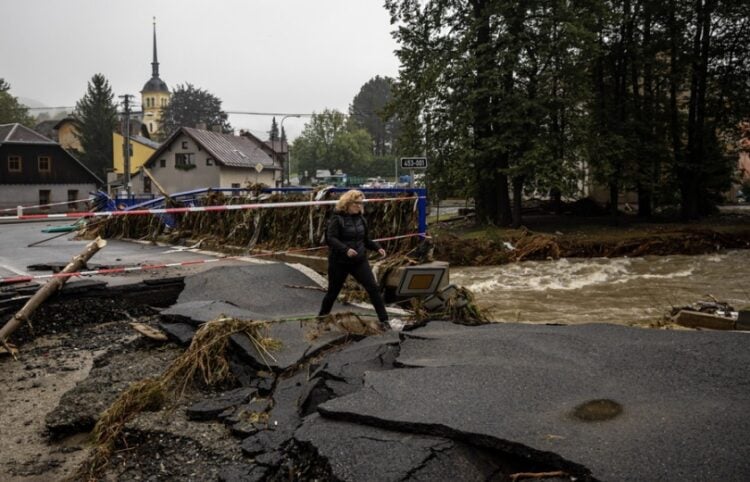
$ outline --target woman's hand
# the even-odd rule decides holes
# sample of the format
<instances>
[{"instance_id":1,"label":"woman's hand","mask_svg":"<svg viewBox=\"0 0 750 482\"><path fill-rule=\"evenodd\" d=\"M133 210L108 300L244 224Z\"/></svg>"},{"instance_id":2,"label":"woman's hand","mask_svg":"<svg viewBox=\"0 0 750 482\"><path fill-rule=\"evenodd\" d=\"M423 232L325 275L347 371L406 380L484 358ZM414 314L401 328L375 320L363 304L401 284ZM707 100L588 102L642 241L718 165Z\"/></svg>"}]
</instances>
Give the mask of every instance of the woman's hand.
<instances>
[{"instance_id":1,"label":"woman's hand","mask_svg":"<svg viewBox=\"0 0 750 482\"><path fill-rule=\"evenodd\" d=\"M348 257L352 258L357 256L358 254L359 253L355 250L351 248L349 248L346 253Z\"/></svg>"},{"instance_id":2,"label":"woman's hand","mask_svg":"<svg viewBox=\"0 0 750 482\"><path fill-rule=\"evenodd\" d=\"M378 251L378 252L382 258L386 257L386 251L382 248L381 247Z\"/></svg>"}]
</instances>

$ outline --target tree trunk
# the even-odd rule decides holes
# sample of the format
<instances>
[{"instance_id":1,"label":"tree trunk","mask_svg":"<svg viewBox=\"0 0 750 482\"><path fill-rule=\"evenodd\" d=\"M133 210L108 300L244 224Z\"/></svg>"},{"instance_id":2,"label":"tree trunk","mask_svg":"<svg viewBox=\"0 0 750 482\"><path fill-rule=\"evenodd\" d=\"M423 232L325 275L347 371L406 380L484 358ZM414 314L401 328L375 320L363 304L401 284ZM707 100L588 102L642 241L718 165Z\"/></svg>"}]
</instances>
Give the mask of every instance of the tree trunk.
<instances>
[{"instance_id":1,"label":"tree trunk","mask_svg":"<svg viewBox=\"0 0 750 482\"><path fill-rule=\"evenodd\" d=\"M523 176L513 177L513 202L512 213L513 217L512 224L512 228L519 228L522 224L522 199L524 179Z\"/></svg>"},{"instance_id":2,"label":"tree trunk","mask_svg":"<svg viewBox=\"0 0 750 482\"><path fill-rule=\"evenodd\" d=\"M612 217L612 221L613 225L617 225L619 220L619 213L618 209L619 197L619 186L617 180L609 182L610 200L610 212Z\"/></svg>"},{"instance_id":3,"label":"tree trunk","mask_svg":"<svg viewBox=\"0 0 750 482\"><path fill-rule=\"evenodd\" d=\"M59 290L67 281L69 277L64 276L53 278L38 290L27 302L0 330L0 343L5 344L7 339L24 321L28 321L35 310L48 298ZM87 261L101 249L106 246L106 241L98 237L86 246L83 252L73 258L69 264L62 271L63 274L77 272L85 265Z\"/></svg>"}]
</instances>

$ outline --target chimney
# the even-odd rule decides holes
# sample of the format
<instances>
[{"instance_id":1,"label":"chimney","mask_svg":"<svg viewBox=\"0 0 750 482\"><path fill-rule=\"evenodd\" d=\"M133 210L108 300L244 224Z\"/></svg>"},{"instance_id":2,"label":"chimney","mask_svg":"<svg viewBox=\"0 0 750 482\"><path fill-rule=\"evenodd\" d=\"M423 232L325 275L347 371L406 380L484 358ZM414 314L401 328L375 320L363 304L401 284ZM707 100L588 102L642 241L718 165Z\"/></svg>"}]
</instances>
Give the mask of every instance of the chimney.
<instances>
[{"instance_id":1,"label":"chimney","mask_svg":"<svg viewBox=\"0 0 750 482\"><path fill-rule=\"evenodd\" d=\"M200 122L196 124L196 129L202 130L206 130L206 124L202 122Z\"/></svg>"},{"instance_id":2,"label":"chimney","mask_svg":"<svg viewBox=\"0 0 750 482\"><path fill-rule=\"evenodd\" d=\"M211 126L211 131L218 133L222 133L222 129L220 125L213 125L215 126Z\"/></svg>"}]
</instances>

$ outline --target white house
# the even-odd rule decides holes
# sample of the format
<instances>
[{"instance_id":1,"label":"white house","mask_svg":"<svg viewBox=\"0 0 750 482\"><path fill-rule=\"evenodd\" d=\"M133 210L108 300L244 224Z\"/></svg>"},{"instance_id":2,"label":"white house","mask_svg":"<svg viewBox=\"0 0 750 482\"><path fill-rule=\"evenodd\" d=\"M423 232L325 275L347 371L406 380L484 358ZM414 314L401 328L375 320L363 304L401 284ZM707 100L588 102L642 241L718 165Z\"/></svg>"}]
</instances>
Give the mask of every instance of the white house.
<instances>
[{"instance_id":1,"label":"white house","mask_svg":"<svg viewBox=\"0 0 750 482\"><path fill-rule=\"evenodd\" d=\"M268 154L266 146L249 137L226 134L193 128L182 127L170 136L149 158L144 164L149 170L154 178L169 194L207 187L243 188L248 184L260 183L274 187L282 183L282 166ZM150 179L141 172L132 177L132 192L139 194L151 193L158 194Z\"/></svg>"}]
</instances>

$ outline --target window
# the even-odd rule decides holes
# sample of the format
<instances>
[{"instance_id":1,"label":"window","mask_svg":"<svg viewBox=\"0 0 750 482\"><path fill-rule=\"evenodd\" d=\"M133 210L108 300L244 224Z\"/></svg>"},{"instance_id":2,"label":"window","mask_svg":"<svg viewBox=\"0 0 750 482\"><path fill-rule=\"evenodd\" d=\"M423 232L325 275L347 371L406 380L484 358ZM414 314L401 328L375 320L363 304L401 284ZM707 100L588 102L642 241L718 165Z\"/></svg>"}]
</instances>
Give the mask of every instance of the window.
<instances>
[{"instance_id":1,"label":"window","mask_svg":"<svg viewBox=\"0 0 750 482\"><path fill-rule=\"evenodd\" d=\"M51 191L49 190L39 190L39 204L42 205L47 205L51 203ZM49 207L47 206L42 206L41 209L49 209Z\"/></svg>"},{"instance_id":2,"label":"window","mask_svg":"<svg viewBox=\"0 0 750 482\"><path fill-rule=\"evenodd\" d=\"M212 158L207 158L206 160L206 164L207 166L211 166L214 165L214 162Z\"/></svg>"},{"instance_id":3,"label":"window","mask_svg":"<svg viewBox=\"0 0 750 482\"><path fill-rule=\"evenodd\" d=\"M190 165L194 165L194 153L177 153L175 156L175 167L184 167Z\"/></svg>"},{"instance_id":4,"label":"window","mask_svg":"<svg viewBox=\"0 0 750 482\"><path fill-rule=\"evenodd\" d=\"M20 172L22 171L21 164L21 156L13 155L9 156L8 157L8 171L11 172Z\"/></svg>"},{"instance_id":5,"label":"window","mask_svg":"<svg viewBox=\"0 0 750 482\"><path fill-rule=\"evenodd\" d=\"M47 156L41 156L39 157L38 158L38 168L39 172L43 172L47 173L51 172L51 158Z\"/></svg>"},{"instance_id":6,"label":"window","mask_svg":"<svg viewBox=\"0 0 750 482\"><path fill-rule=\"evenodd\" d=\"M150 179L148 176L144 176L143 181L143 192L146 193L151 193L152 185L151 177Z\"/></svg>"},{"instance_id":7,"label":"window","mask_svg":"<svg viewBox=\"0 0 750 482\"><path fill-rule=\"evenodd\" d=\"M182 144L182 149L188 149L188 143L187 141L183 141Z\"/></svg>"},{"instance_id":8,"label":"window","mask_svg":"<svg viewBox=\"0 0 750 482\"><path fill-rule=\"evenodd\" d=\"M152 96L150 99L150 106L153 107L155 106L155 100Z\"/></svg>"},{"instance_id":9,"label":"window","mask_svg":"<svg viewBox=\"0 0 750 482\"><path fill-rule=\"evenodd\" d=\"M166 159L160 159L159 164L160 162L160 167L162 168L166 167Z\"/></svg>"},{"instance_id":10,"label":"window","mask_svg":"<svg viewBox=\"0 0 750 482\"><path fill-rule=\"evenodd\" d=\"M74 201L78 200L79 191L77 190L68 190L67 193L67 201L72 204L69 204L68 206L70 210L76 210L77 208L77 203L74 203Z\"/></svg>"},{"instance_id":11,"label":"window","mask_svg":"<svg viewBox=\"0 0 750 482\"><path fill-rule=\"evenodd\" d=\"M240 183L232 183L231 186L231 188L237 189L241 188L241 187Z\"/></svg>"},{"instance_id":12,"label":"window","mask_svg":"<svg viewBox=\"0 0 750 482\"><path fill-rule=\"evenodd\" d=\"M166 98L162 98L161 101L161 108L166 107L167 103L167 99Z\"/></svg>"},{"instance_id":13,"label":"window","mask_svg":"<svg viewBox=\"0 0 750 482\"><path fill-rule=\"evenodd\" d=\"M149 122L149 131L152 132L154 131L153 127L153 123Z\"/></svg>"}]
</instances>

